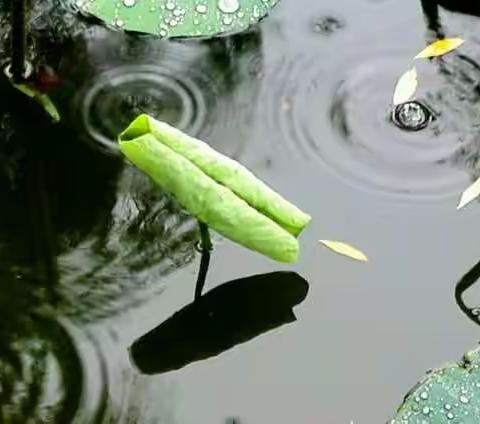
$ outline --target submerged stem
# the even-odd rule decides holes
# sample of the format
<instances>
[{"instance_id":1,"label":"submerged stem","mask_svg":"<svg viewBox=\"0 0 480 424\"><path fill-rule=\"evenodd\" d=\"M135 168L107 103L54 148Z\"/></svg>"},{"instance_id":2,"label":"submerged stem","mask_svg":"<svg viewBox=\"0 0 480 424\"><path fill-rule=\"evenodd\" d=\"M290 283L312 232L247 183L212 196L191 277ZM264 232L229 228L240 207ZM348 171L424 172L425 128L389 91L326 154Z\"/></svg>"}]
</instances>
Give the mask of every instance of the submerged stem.
<instances>
[{"instance_id":1,"label":"submerged stem","mask_svg":"<svg viewBox=\"0 0 480 424\"><path fill-rule=\"evenodd\" d=\"M19 83L25 79L26 63L26 22L27 0L11 0L11 13L12 41L11 52L12 50L11 65L11 70L14 82Z\"/></svg>"},{"instance_id":2,"label":"submerged stem","mask_svg":"<svg viewBox=\"0 0 480 424\"><path fill-rule=\"evenodd\" d=\"M199 300L206 282L206 278L209 266L212 247L212 243L210 237L208 227L205 223L199 221L198 223L200 232L201 244L201 259L199 271L196 284L195 293L195 301Z\"/></svg>"}]
</instances>

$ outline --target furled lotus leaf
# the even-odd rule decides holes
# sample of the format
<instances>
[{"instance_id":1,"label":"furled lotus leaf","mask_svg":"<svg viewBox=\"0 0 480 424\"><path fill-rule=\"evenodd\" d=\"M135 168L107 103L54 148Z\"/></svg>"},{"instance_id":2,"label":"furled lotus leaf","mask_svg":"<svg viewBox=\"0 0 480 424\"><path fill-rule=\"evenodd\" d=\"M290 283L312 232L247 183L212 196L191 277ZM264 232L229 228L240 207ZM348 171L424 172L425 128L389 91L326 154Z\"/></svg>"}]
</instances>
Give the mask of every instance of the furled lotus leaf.
<instances>
[{"instance_id":1,"label":"furled lotus leaf","mask_svg":"<svg viewBox=\"0 0 480 424\"><path fill-rule=\"evenodd\" d=\"M229 32L237 32L245 29L265 16L277 4L279 0L71 0L84 13L95 16L113 27L126 30L157 35L163 37L208 37L218 34Z\"/></svg>"},{"instance_id":2,"label":"furled lotus leaf","mask_svg":"<svg viewBox=\"0 0 480 424\"><path fill-rule=\"evenodd\" d=\"M428 374L408 393L391 424L476 424L480 423L480 353L478 349L465 354L462 362L448 364L441 368L433 371Z\"/></svg>"},{"instance_id":3,"label":"furled lotus leaf","mask_svg":"<svg viewBox=\"0 0 480 424\"><path fill-rule=\"evenodd\" d=\"M250 249L257 251L281 262L293 262L298 259L299 245L296 238L309 222L311 218L255 177L251 172L237 162L219 153L200 140L193 138L163 122L159 122L147 115L139 115L119 137L120 148L126 157L155 181L159 185L172 194L185 209L198 219L228 238Z\"/></svg>"}]
</instances>

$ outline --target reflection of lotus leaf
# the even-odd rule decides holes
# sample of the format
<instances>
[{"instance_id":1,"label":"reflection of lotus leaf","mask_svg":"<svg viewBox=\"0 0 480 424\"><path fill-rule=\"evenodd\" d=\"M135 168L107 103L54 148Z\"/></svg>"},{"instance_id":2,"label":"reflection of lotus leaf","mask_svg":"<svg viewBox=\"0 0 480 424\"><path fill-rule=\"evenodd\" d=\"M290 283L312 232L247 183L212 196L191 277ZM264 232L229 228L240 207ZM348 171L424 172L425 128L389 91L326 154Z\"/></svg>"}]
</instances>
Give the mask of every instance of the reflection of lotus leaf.
<instances>
[{"instance_id":1,"label":"reflection of lotus leaf","mask_svg":"<svg viewBox=\"0 0 480 424\"><path fill-rule=\"evenodd\" d=\"M120 148L127 158L147 174L158 184L172 194L188 212L226 237L246 247L283 262L293 262L297 260L299 249L297 237L311 218L286 200L258 179L248 170L237 162L215 151L205 143L187 135L165 123L157 121L147 115L141 115L119 136Z\"/></svg>"},{"instance_id":2,"label":"reflection of lotus leaf","mask_svg":"<svg viewBox=\"0 0 480 424\"><path fill-rule=\"evenodd\" d=\"M447 364L442 368L431 372L407 395L395 418L391 422L391 424L421 424L425 423L436 424L478 424L480 420L480 349L466 353L462 362Z\"/></svg>"},{"instance_id":3,"label":"reflection of lotus leaf","mask_svg":"<svg viewBox=\"0 0 480 424\"><path fill-rule=\"evenodd\" d=\"M105 0L77 0L75 3L83 13L90 14L117 28L138 32L152 34L164 37L203 37L223 33L243 30L252 24L257 22L262 18L277 4L278 0L166 0L162 1L154 0L141 1L137 0L125 0L121 1Z\"/></svg>"}]
</instances>

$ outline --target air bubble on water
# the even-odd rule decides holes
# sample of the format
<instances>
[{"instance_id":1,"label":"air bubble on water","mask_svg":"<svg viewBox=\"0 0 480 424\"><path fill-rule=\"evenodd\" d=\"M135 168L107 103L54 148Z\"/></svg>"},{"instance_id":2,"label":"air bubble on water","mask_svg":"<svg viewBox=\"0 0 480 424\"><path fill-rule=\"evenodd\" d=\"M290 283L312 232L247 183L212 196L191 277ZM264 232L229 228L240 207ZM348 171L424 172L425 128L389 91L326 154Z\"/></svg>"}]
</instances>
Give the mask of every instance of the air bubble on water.
<instances>
[{"instance_id":1,"label":"air bubble on water","mask_svg":"<svg viewBox=\"0 0 480 424\"><path fill-rule=\"evenodd\" d=\"M428 399L428 393L425 391L420 394L421 399L426 400L424 399Z\"/></svg>"},{"instance_id":2,"label":"air bubble on water","mask_svg":"<svg viewBox=\"0 0 480 424\"><path fill-rule=\"evenodd\" d=\"M126 7L132 7L136 5L136 0L123 0L123 5Z\"/></svg>"},{"instance_id":3,"label":"air bubble on water","mask_svg":"<svg viewBox=\"0 0 480 424\"><path fill-rule=\"evenodd\" d=\"M422 413L425 415L428 415L430 412L430 408L427 406L426 406L422 409Z\"/></svg>"},{"instance_id":4,"label":"air bubble on water","mask_svg":"<svg viewBox=\"0 0 480 424\"><path fill-rule=\"evenodd\" d=\"M219 0L217 5L220 10L225 13L233 13L237 12L240 7L240 5L239 0Z\"/></svg>"},{"instance_id":5,"label":"air bubble on water","mask_svg":"<svg viewBox=\"0 0 480 424\"><path fill-rule=\"evenodd\" d=\"M453 417L455 417L453 413L449 412L446 414L447 419L451 420L455 418Z\"/></svg>"},{"instance_id":6,"label":"air bubble on water","mask_svg":"<svg viewBox=\"0 0 480 424\"><path fill-rule=\"evenodd\" d=\"M176 5L175 6L175 2L168 0L166 4L166 8L169 10L174 10Z\"/></svg>"},{"instance_id":7,"label":"air bubble on water","mask_svg":"<svg viewBox=\"0 0 480 424\"><path fill-rule=\"evenodd\" d=\"M427 108L418 102L413 101L411 102L407 102L396 106L392 114L392 121L399 127L406 130L417 131L426 127L431 120L432 115Z\"/></svg>"},{"instance_id":8,"label":"air bubble on water","mask_svg":"<svg viewBox=\"0 0 480 424\"><path fill-rule=\"evenodd\" d=\"M461 403L466 404L470 401L469 400L465 395L461 395L459 399Z\"/></svg>"},{"instance_id":9,"label":"air bubble on water","mask_svg":"<svg viewBox=\"0 0 480 424\"><path fill-rule=\"evenodd\" d=\"M452 408L450 404L449 405L448 403L444 405L445 410L446 410L448 411L452 409L450 408Z\"/></svg>"}]
</instances>

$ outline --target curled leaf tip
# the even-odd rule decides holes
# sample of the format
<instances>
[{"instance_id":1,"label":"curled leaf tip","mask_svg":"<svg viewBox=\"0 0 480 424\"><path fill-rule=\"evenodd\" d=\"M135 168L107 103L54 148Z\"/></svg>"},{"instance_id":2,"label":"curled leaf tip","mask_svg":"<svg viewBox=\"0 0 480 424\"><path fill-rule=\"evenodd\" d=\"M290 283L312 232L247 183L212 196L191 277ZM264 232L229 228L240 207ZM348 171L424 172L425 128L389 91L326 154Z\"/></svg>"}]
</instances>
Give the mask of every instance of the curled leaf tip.
<instances>
[{"instance_id":1,"label":"curled leaf tip","mask_svg":"<svg viewBox=\"0 0 480 424\"><path fill-rule=\"evenodd\" d=\"M325 240L319 240L319 242L331 250L341 255L346 256L352 259L363 262L367 262L368 258L363 252L356 248L346 243L341 242L337 241Z\"/></svg>"}]
</instances>

